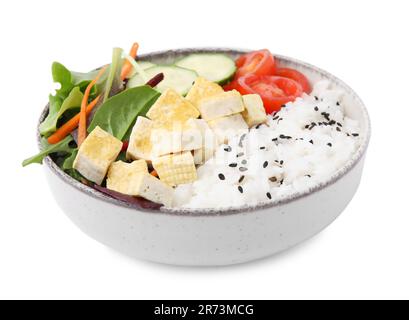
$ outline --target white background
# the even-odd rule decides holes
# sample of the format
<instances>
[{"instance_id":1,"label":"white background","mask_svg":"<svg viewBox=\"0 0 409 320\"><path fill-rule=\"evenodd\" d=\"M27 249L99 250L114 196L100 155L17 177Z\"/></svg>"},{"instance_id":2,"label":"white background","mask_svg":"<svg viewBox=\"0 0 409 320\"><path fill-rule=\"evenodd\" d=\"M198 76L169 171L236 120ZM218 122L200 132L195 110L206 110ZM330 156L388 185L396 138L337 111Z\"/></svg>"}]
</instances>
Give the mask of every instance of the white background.
<instances>
[{"instance_id":1,"label":"white background","mask_svg":"<svg viewBox=\"0 0 409 320\"><path fill-rule=\"evenodd\" d=\"M130 298L139 299L170 298L253 299L320 298L409 298L409 244L408 175L409 85L408 12L407 1L209 1L0 1L1 158L0 210L0 298ZM171 48L202 46L244 47L254 49L267 47L274 52L298 58L328 70L350 84L367 104L373 125L373 133L361 185L355 197L339 219L315 238L289 251L261 261L232 267L214 268L190 268L172 267L133 260L118 254L87 237L68 220L53 200L39 164L22 169L20 161L38 151L35 139L36 122L51 89L50 64L56 59L75 71L85 71L110 61L111 47L120 46L127 50L134 40L141 44L140 52Z\"/></svg>"}]
</instances>

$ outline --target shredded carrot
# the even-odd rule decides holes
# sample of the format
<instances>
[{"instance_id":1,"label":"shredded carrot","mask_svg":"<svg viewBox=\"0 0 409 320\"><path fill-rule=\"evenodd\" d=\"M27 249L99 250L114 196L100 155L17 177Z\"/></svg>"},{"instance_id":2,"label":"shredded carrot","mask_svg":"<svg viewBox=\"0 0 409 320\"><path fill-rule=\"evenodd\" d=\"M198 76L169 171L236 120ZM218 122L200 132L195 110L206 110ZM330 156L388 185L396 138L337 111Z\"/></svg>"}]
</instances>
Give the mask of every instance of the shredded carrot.
<instances>
[{"instance_id":1,"label":"shredded carrot","mask_svg":"<svg viewBox=\"0 0 409 320\"><path fill-rule=\"evenodd\" d=\"M106 70L106 66L101 69L97 75L88 85L84 93L84 94L81 105L81 109L79 115L78 137L78 146L80 146L85 139L87 134L87 103L92 87L94 86L105 71Z\"/></svg>"},{"instance_id":2,"label":"shredded carrot","mask_svg":"<svg viewBox=\"0 0 409 320\"><path fill-rule=\"evenodd\" d=\"M57 131L50 136L47 140L49 144L55 144L61 141L62 140L73 131L78 127L80 117L80 113L78 113L72 118L61 126L61 127L57 129ZM86 111L87 115L89 114L98 102L100 98L100 94L88 105Z\"/></svg>"},{"instance_id":3,"label":"shredded carrot","mask_svg":"<svg viewBox=\"0 0 409 320\"><path fill-rule=\"evenodd\" d=\"M157 177L158 177L158 174L156 170L152 170L150 173L152 176Z\"/></svg>"},{"instance_id":4,"label":"shredded carrot","mask_svg":"<svg viewBox=\"0 0 409 320\"><path fill-rule=\"evenodd\" d=\"M133 68L131 63L127 60L125 60L121 71L121 80L123 80L128 76L132 69ZM136 58L138 49L139 49L139 44L135 42L132 46L129 55L130 56L134 59Z\"/></svg>"}]
</instances>

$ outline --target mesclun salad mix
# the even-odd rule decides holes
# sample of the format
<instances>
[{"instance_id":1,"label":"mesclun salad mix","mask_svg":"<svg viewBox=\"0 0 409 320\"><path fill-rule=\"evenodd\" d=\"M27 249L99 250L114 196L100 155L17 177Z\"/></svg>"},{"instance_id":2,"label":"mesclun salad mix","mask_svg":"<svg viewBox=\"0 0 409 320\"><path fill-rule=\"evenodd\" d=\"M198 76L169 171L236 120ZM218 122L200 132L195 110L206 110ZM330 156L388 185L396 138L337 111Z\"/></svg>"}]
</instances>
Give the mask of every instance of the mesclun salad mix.
<instances>
[{"instance_id":1,"label":"mesclun salad mix","mask_svg":"<svg viewBox=\"0 0 409 320\"><path fill-rule=\"evenodd\" d=\"M53 80L61 85L54 95L49 95L49 113L39 127L42 140L42 149L40 153L24 161L23 165L41 163L48 154L60 168L75 179L112 197L143 208L159 208L163 206L177 208L216 208L263 203L305 189L334 173L349 159L360 143L358 122L345 116L343 108L343 92L331 87L329 82L322 80L313 85L300 71L281 66L267 49L241 55L235 60L222 53L191 53L169 65L158 65L150 61L139 61L137 57L138 46L135 42L128 55L116 47L113 51L111 64L87 73L72 72L56 61L52 66Z\"/></svg>"}]
</instances>

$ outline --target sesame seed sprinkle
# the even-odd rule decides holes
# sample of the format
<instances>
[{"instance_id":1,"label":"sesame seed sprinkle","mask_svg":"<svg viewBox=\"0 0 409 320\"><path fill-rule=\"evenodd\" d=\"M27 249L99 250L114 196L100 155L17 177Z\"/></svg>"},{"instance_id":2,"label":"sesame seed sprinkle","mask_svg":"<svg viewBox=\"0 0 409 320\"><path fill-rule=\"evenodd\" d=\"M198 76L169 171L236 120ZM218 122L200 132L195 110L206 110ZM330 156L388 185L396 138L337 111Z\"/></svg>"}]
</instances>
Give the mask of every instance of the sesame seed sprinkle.
<instances>
[{"instance_id":1,"label":"sesame seed sprinkle","mask_svg":"<svg viewBox=\"0 0 409 320\"><path fill-rule=\"evenodd\" d=\"M240 183L244 180L245 176L243 175L239 178L238 183Z\"/></svg>"},{"instance_id":2,"label":"sesame seed sprinkle","mask_svg":"<svg viewBox=\"0 0 409 320\"><path fill-rule=\"evenodd\" d=\"M240 193L244 193L242 192L244 191L242 186L238 186L238 190Z\"/></svg>"},{"instance_id":3,"label":"sesame seed sprinkle","mask_svg":"<svg viewBox=\"0 0 409 320\"><path fill-rule=\"evenodd\" d=\"M218 176L220 180L225 180L225 178L224 174L220 173L219 172Z\"/></svg>"},{"instance_id":4,"label":"sesame seed sprinkle","mask_svg":"<svg viewBox=\"0 0 409 320\"><path fill-rule=\"evenodd\" d=\"M352 133L352 136L356 137L360 135L357 133Z\"/></svg>"},{"instance_id":5,"label":"sesame seed sprinkle","mask_svg":"<svg viewBox=\"0 0 409 320\"><path fill-rule=\"evenodd\" d=\"M229 167L233 167L231 168L236 167L237 167L238 164L236 163L231 163L230 162Z\"/></svg>"},{"instance_id":6,"label":"sesame seed sprinkle","mask_svg":"<svg viewBox=\"0 0 409 320\"><path fill-rule=\"evenodd\" d=\"M266 168L268 165L268 161L265 161L263 164L263 168Z\"/></svg>"},{"instance_id":7,"label":"sesame seed sprinkle","mask_svg":"<svg viewBox=\"0 0 409 320\"><path fill-rule=\"evenodd\" d=\"M239 167L239 171L242 172L244 172L248 170L248 168L244 167Z\"/></svg>"},{"instance_id":8,"label":"sesame seed sprinkle","mask_svg":"<svg viewBox=\"0 0 409 320\"><path fill-rule=\"evenodd\" d=\"M266 193L267 198L271 200L272 198L271 193L269 192Z\"/></svg>"},{"instance_id":9,"label":"sesame seed sprinkle","mask_svg":"<svg viewBox=\"0 0 409 320\"><path fill-rule=\"evenodd\" d=\"M224 151L229 152L233 151L232 150L231 146L226 146L228 147L224 148Z\"/></svg>"},{"instance_id":10,"label":"sesame seed sprinkle","mask_svg":"<svg viewBox=\"0 0 409 320\"><path fill-rule=\"evenodd\" d=\"M332 143L328 143L326 144L330 147L332 147Z\"/></svg>"}]
</instances>

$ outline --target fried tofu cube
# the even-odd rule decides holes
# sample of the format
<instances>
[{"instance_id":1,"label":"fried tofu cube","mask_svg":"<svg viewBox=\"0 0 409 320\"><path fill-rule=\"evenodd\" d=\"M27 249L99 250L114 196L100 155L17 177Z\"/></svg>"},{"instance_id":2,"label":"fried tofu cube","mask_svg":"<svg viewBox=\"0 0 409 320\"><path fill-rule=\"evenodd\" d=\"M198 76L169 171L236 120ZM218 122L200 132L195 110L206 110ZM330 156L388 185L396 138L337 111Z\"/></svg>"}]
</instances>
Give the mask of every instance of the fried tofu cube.
<instances>
[{"instance_id":1,"label":"fried tofu cube","mask_svg":"<svg viewBox=\"0 0 409 320\"><path fill-rule=\"evenodd\" d=\"M242 113L244 119L250 128L251 127L263 123L267 121L267 117L265 109L261 97L257 94L249 94L242 96L245 108L245 109Z\"/></svg>"},{"instance_id":2,"label":"fried tofu cube","mask_svg":"<svg viewBox=\"0 0 409 320\"><path fill-rule=\"evenodd\" d=\"M153 156L159 156L172 153L178 153L184 151L189 151L201 148L202 146L202 141L201 132L194 121L199 119L190 119L184 123L176 122L165 125L161 124L157 124L151 135L152 152Z\"/></svg>"},{"instance_id":3,"label":"fried tofu cube","mask_svg":"<svg viewBox=\"0 0 409 320\"><path fill-rule=\"evenodd\" d=\"M244 107L243 100L239 92L235 90L224 92L219 94L204 98L200 100L197 106L201 114L201 117L207 121L239 113L244 111Z\"/></svg>"},{"instance_id":4,"label":"fried tofu cube","mask_svg":"<svg viewBox=\"0 0 409 320\"><path fill-rule=\"evenodd\" d=\"M205 120L201 119L192 119L188 120L194 123L199 130L201 135L201 148L193 150L193 155L195 164L202 164L212 157L215 151L219 144L216 136Z\"/></svg>"},{"instance_id":5,"label":"fried tofu cube","mask_svg":"<svg viewBox=\"0 0 409 320\"><path fill-rule=\"evenodd\" d=\"M171 206L173 197L174 190L169 186L150 174L149 175L147 165L145 160L138 160L131 163L127 163L119 161L111 165L108 173L107 184L107 188L125 194L132 196L137 196L142 197L153 202L164 204L166 206Z\"/></svg>"},{"instance_id":6,"label":"fried tofu cube","mask_svg":"<svg viewBox=\"0 0 409 320\"><path fill-rule=\"evenodd\" d=\"M107 188L121 193L130 195L134 195L134 185L135 177L141 174L145 173L149 173L147 164L145 160L136 160L131 163L127 163L122 161L117 161L111 164L108 171L106 185L107 183Z\"/></svg>"},{"instance_id":7,"label":"fried tofu cube","mask_svg":"<svg viewBox=\"0 0 409 320\"><path fill-rule=\"evenodd\" d=\"M123 145L121 141L99 127L98 125L88 136L83 142L80 147L77 155L74 161L73 166L79 173L87 179L98 184L101 184L105 177L109 167L115 160L121 151Z\"/></svg>"},{"instance_id":8,"label":"fried tofu cube","mask_svg":"<svg viewBox=\"0 0 409 320\"><path fill-rule=\"evenodd\" d=\"M208 122L209 126L215 133L220 144L228 142L229 138L233 137L233 136L248 132L248 125L244 120L241 114L236 114L229 116L225 117L216 119Z\"/></svg>"},{"instance_id":9,"label":"fried tofu cube","mask_svg":"<svg viewBox=\"0 0 409 320\"><path fill-rule=\"evenodd\" d=\"M151 139L151 133L154 125L153 121L139 115L132 130L126 155L127 159L138 159L151 160L152 156L151 155L152 150Z\"/></svg>"},{"instance_id":10,"label":"fried tofu cube","mask_svg":"<svg viewBox=\"0 0 409 320\"><path fill-rule=\"evenodd\" d=\"M166 89L161 95L153 105L147 113L147 117L152 120L162 123L180 122L182 123L186 122L189 118L198 118L200 114L196 107L190 102L177 93L174 89Z\"/></svg>"},{"instance_id":11,"label":"fried tofu cube","mask_svg":"<svg viewBox=\"0 0 409 320\"><path fill-rule=\"evenodd\" d=\"M194 106L198 106L200 100L204 98L210 97L224 92L223 88L219 85L202 77L198 77L186 96L186 99L191 102Z\"/></svg>"},{"instance_id":12,"label":"fried tofu cube","mask_svg":"<svg viewBox=\"0 0 409 320\"><path fill-rule=\"evenodd\" d=\"M195 165L193 157L191 152L187 151L179 154L175 154L167 155L153 159L152 162L153 167L156 171L161 181L171 186L193 182L197 179L197 174Z\"/></svg>"}]
</instances>

